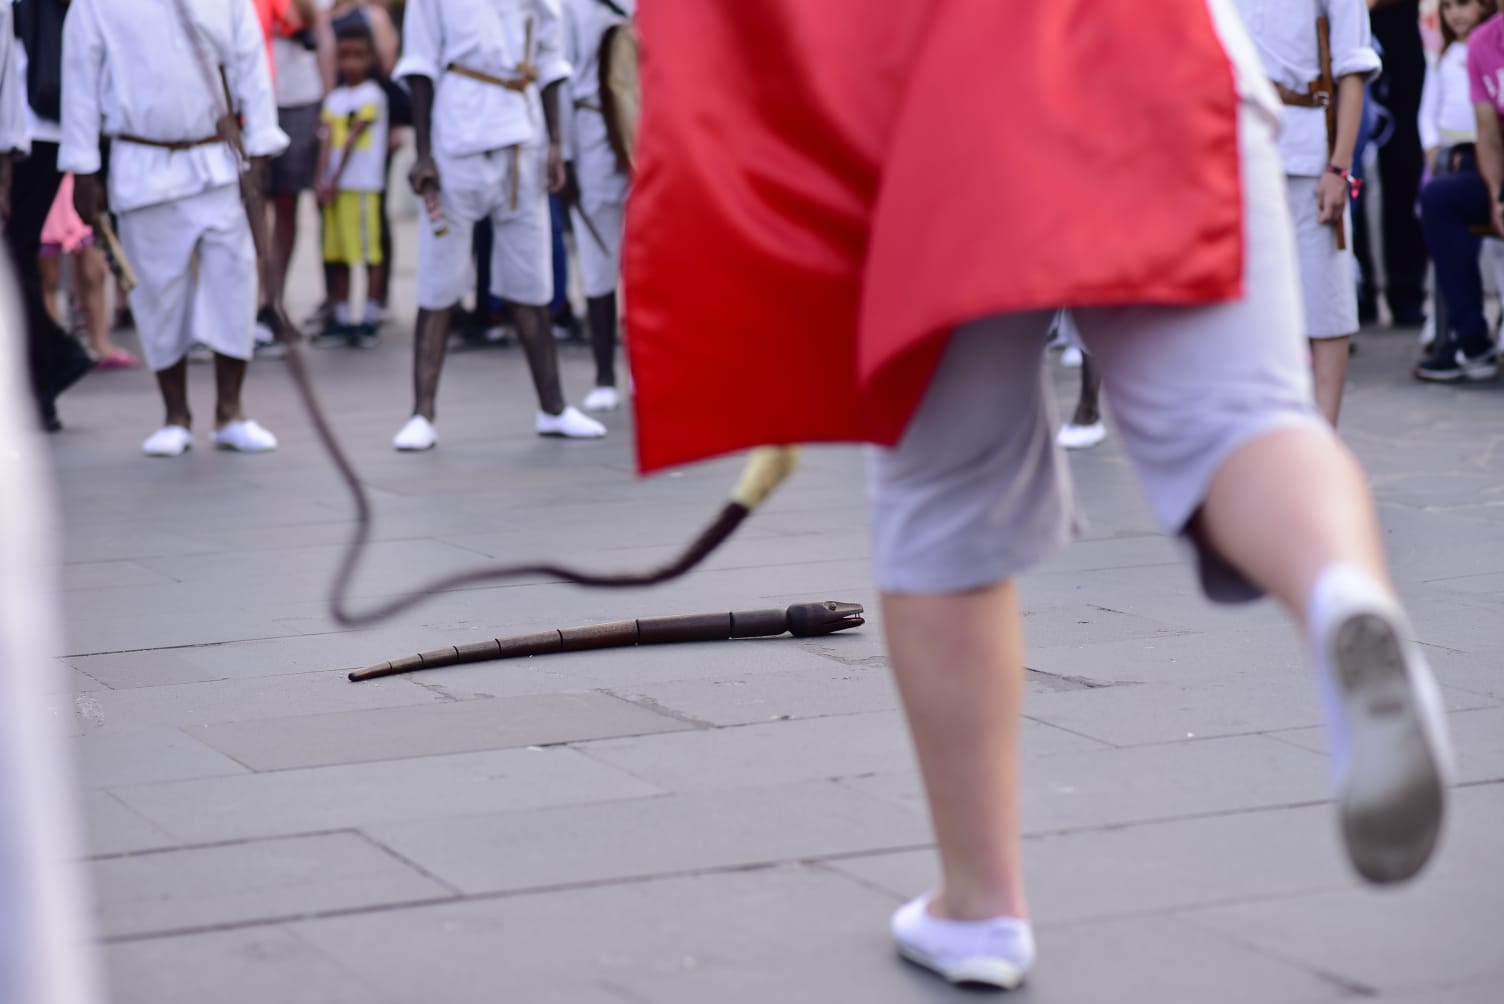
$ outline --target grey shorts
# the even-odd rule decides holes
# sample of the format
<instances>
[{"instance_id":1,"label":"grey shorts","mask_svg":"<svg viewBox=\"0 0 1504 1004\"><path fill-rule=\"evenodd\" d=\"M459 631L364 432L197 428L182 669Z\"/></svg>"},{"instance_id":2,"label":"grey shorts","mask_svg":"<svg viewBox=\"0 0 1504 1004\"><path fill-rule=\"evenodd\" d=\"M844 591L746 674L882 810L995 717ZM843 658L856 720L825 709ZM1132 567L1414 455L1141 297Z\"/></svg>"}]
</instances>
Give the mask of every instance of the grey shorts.
<instances>
[{"instance_id":1,"label":"grey shorts","mask_svg":"<svg viewBox=\"0 0 1504 1004\"><path fill-rule=\"evenodd\" d=\"M1305 319L1303 332L1312 339L1338 338L1355 334L1359 328L1356 297L1353 292L1357 285L1357 267L1352 245L1352 215L1350 209L1346 211L1344 223L1348 237L1346 249L1338 250L1335 227L1319 222L1317 195L1318 178L1288 175L1289 205L1295 228Z\"/></svg>"},{"instance_id":2,"label":"grey shorts","mask_svg":"<svg viewBox=\"0 0 1504 1004\"><path fill-rule=\"evenodd\" d=\"M1184 533L1224 459L1248 441L1281 428L1302 427L1333 434L1314 407L1286 189L1271 122L1247 107L1241 119L1246 238L1244 299L1195 308L1144 307L1073 309L1082 342L1102 371L1103 394L1158 520L1170 533ZM1066 543L1075 524L1068 470L1053 437L1053 406L1041 363L1052 311L990 317L958 328L902 441L893 449L872 448L868 467L874 572L880 589L894 593L947 594L973 590L1018 575ZM1251 585L1212 554L1199 554L1203 586L1213 599L1234 600L1258 595Z\"/></svg>"},{"instance_id":3,"label":"grey shorts","mask_svg":"<svg viewBox=\"0 0 1504 1004\"><path fill-rule=\"evenodd\" d=\"M315 103L308 105L278 108L279 127L289 136L290 144L286 151L270 162L269 195L297 194L314 188L319 148L318 134L322 105Z\"/></svg>"}]
</instances>

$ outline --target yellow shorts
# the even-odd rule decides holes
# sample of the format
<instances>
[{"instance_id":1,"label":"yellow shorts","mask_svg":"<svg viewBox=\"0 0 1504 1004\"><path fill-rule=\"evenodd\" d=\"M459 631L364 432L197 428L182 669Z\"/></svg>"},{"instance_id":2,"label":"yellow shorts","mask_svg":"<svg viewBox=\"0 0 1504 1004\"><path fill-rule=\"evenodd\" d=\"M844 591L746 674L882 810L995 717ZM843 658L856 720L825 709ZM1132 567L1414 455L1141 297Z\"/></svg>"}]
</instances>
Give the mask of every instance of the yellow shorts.
<instances>
[{"instance_id":1,"label":"yellow shorts","mask_svg":"<svg viewBox=\"0 0 1504 1004\"><path fill-rule=\"evenodd\" d=\"M379 207L379 192L339 191L333 204L323 206L323 256L325 263L341 265L382 265L381 232L382 223Z\"/></svg>"}]
</instances>

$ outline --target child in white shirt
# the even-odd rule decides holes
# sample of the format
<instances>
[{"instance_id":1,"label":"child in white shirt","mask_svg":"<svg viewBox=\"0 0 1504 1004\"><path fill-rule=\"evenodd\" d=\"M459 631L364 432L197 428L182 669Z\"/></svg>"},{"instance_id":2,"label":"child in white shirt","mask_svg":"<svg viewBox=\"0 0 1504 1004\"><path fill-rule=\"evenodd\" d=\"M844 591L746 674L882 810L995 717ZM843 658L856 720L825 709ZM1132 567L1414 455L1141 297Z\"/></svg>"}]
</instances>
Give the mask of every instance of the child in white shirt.
<instances>
[{"instance_id":1,"label":"child in white shirt","mask_svg":"<svg viewBox=\"0 0 1504 1004\"><path fill-rule=\"evenodd\" d=\"M338 34L338 62L342 83L325 98L322 114L321 142L316 191L324 217L324 261L329 273L329 292L333 307L331 333L345 337L354 347L372 344L383 313L387 294L386 266L382 255L380 198L385 186L389 126L386 94L374 77L376 57L373 40L364 25L352 25ZM355 323L350 306L350 269L357 264L367 268L367 297L362 322Z\"/></svg>"}]
</instances>

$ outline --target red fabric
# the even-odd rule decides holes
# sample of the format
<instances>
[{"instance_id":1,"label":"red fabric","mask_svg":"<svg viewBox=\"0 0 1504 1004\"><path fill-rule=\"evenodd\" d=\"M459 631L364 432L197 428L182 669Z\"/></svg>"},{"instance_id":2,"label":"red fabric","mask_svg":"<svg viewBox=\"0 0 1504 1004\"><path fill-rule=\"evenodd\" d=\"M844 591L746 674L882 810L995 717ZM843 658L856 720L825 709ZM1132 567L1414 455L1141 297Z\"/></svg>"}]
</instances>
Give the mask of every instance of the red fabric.
<instances>
[{"instance_id":1,"label":"red fabric","mask_svg":"<svg viewBox=\"0 0 1504 1004\"><path fill-rule=\"evenodd\" d=\"M272 40L277 32L277 27L285 20L292 0L254 0L256 11L266 43L269 69L274 78L276 69L272 49Z\"/></svg>"},{"instance_id":2,"label":"red fabric","mask_svg":"<svg viewBox=\"0 0 1504 1004\"><path fill-rule=\"evenodd\" d=\"M817 441L896 442L923 391L948 332L959 322L1005 311L1061 305L1186 304L1232 299L1241 293L1242 231L1235 84L1203 0L1159 0L1149 17L1141 0L1053 0L1047 3L944 0L640 0L644 114L628 226L625 268L641 468L647 471L760 444Z\"/></svg>"}]
</instances>

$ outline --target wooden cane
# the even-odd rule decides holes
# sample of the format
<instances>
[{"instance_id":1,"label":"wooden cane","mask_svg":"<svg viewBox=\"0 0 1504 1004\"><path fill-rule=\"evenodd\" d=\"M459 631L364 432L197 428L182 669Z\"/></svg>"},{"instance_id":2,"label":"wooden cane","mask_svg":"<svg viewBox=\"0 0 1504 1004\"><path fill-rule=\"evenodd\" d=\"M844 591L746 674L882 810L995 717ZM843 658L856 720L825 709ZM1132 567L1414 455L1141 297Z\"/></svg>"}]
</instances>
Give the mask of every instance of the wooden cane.
<instances>
[{"instance_id":1,"label":"wooden cane","mask_svg":"<svg viewBox=\"0 0 1504 1004\"><path fill-rule=\"evenodd\" d=\"M122 290L127 294L134 290L138 284L138 279L121 245L108 215L101 214L95 225L96 231L102 239L102 250L109 268L116 278Z\"/></svg>"}]
</instances>

